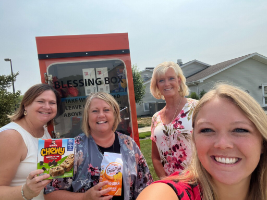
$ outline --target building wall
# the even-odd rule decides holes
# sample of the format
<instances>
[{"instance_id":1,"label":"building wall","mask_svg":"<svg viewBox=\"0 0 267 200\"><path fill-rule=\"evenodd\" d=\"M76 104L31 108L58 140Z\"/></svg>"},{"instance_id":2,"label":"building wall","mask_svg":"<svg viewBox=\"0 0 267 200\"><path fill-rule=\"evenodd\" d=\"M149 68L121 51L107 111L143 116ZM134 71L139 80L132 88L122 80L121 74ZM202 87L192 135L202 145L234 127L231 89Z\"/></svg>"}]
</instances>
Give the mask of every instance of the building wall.
<instances>
[{"instance_id":1,"label":"building wall","mask_svg":"<svg viewBox=\"0 0 267 200\"><path fill-rule=\"evenodd\" d=\"M153 72L153 70L144 70L140 72L142 78L144 82L145 82L151 79Z\"/></svg>"},{"instance_id":2,"label":"building wall","mask_svg":"<svg viewBox=\"0 0 267 200\"><path fill-rule=\"evenodd\" d=\"M263 102L262 89L258 88L264 83L267 83L267 65L251 58L244 61L230 68L223 71L218 74L211 77L205 80L196 87L196 86L192 87L192 91L198 89L199 92L204 89L206 92L208 91L213 87L215 83L220 82L226 82L240 87L244 90L245 90L262 106L263 106Z\"/></svg>"},{"instance_id":3,"label":"building wall","mask_svg":"<svg viewBox=\"0 0 267 200\"><path fill-rule=\"evenodd\" d=\"M198 86L197 85L193 85L189 86L188 84L189 92L189 96L191 92L194 92L198 94Z\"/></svg>"},{"instance_id":4,"label":"building wall","mask_svg":"<svg viewBox=\"0 0 267 200\"><path fill-rule=\"evenodd\" d=\"M139 104L136 104L137 116L147 116L151 115L150 112L150 110L146 111L144 111L144 104L146 104L148 106L149 103L161 102L165 102L165 100L159 99L154 98L150 92L150 82L149 82L145 84L146 88L146 92L145 95L143 99L143 104L142 102L139 106Z\"/></svg>"}]
</instances>

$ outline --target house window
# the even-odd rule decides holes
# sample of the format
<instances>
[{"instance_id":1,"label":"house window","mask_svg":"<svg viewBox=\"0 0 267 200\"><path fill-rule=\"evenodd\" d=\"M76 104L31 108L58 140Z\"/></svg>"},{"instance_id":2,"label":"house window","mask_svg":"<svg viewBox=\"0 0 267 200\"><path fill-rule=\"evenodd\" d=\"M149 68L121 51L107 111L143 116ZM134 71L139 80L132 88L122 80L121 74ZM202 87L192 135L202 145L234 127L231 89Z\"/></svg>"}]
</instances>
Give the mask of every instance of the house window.
<instances>
[{"instance_id":1,"label":"house window","mask_svg":"<svg viewBox=\"0 0 267 200\"><path fill-rule=\"evenodd\" d=\"M149 111L149 103L143 103L144 111L146 111L144 112Z\"/></svg>"},{"instance_id":2,"label":"house window","mask_svg":"<svg viewBox=\"0 0 267 200\"><path fill-rule=\"evenodd\" d=\"M267 106L267 84L263 84L262 86L263 100L263 105L266 106Z\"/></svg>"}]
</instances>

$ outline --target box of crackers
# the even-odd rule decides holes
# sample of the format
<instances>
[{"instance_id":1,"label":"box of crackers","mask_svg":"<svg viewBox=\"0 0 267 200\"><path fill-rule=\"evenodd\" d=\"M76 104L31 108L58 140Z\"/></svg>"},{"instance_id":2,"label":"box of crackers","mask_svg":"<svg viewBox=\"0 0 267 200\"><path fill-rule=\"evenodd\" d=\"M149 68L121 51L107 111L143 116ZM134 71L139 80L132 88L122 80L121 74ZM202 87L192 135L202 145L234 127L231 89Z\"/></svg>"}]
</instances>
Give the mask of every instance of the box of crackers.
<instances>
[{"instance_id":1,"label":"box of crackers","mask_svg":"<svg viewBox=\"0 0 267 200\"><path fill-rule=\"evenodd\" d=\"M50 179L70 177L74 176L73 175L74 155L74 138L63 138L61 139L39 139L38 142L38 150L37 165L37 169L43 169L45 174L50 174L49 180Z\"/></svg>"}]
</instances>

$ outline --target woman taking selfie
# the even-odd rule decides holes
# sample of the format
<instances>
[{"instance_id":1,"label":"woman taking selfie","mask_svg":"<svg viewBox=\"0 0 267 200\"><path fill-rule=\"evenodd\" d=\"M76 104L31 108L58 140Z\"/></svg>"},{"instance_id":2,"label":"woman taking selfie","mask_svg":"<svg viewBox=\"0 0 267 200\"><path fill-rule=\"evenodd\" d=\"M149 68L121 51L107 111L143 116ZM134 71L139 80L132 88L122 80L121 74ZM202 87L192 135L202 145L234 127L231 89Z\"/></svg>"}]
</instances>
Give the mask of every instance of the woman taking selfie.
<instances>
[{"instance_id":1,"label":"woman taking selfie","mask_svg":"<svg viewBox=\"0 0 267 200\"><path fill-rule=\"evenodd\" d=\"M155 171L159 178L162 178L175 172L184 170L190 161L191 155L191 142L192 124L191 120L193 111L198 101L190 98L185 98L189 93L185 78L181 69L175 62L163 62L154 69L151 81L150 90L153 96L158 99L165 99L166 105L163 109L154 114L152 118L151 129L152 151L152 159Z\"/></svg>"},{"instance_id":2,"label":"woman taking selfie","mask_svg":"<svg viewBox=\"0 0 267 200\"><path fill-rule=\"evenodd\" d=\"M48 174L40 176L36 176L44 172L41 170L37 170L37 161L38 139L46 139L51 138L47 130L46 125L51 124L53 119L56 115L58 106L60 103L60 98L58 93L52 86L45 84L38 84L31 87L24 95L19 108L14 115L9 118L13 121L0 129L0 199L7 200L21 199L28 200L32 199L35 200L43 200L43 189L51 180L43 180L50 176Z\"/></svg>"},{"instance_id":3,"label":"woman taking selfie","mask_svg":"<svg viewBox=\"0 0 267 200\"><path fill-rule=\"evenodd\" d=\"M202 200L263 200L267 199L267 121L267 117L260 105L247 93L235 87L223 84L221 84L203 96L195 109L193 116L193 152L192 161L189 167L181 175L175 174L161 181L156 182L144 190L139 196L138 200L162 199L177 200Z\"/></svg>"}]
</instances>

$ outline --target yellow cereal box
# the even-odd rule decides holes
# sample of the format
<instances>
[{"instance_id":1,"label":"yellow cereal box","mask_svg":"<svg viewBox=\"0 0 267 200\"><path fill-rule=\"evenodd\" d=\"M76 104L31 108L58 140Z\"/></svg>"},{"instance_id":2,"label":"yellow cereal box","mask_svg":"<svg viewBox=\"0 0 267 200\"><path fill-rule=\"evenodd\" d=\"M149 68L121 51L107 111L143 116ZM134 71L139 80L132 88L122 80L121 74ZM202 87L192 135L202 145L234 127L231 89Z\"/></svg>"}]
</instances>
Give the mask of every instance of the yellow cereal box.
<instances>
[{"instance_id":1,"label":"yellow cereal box","mask_svg":"<svg viewBox=\"0 0 267 200\"><path fill-rule=\"evenodd\" d=\"M108 181L108 185L102 187L102 190L108 188L112 188L112 190L108 193L104 195L106 195L121 196L122 182L122 175L123 163L121 158L121 154L106 152L105 151L101 166L100 182Z\"/></svg>"}]
</instances>

